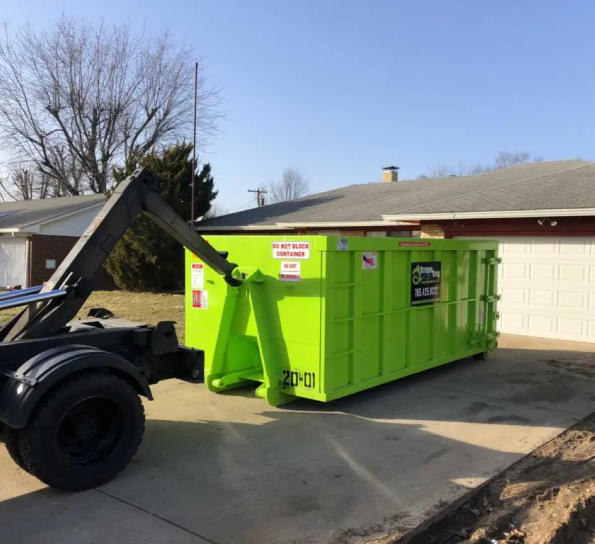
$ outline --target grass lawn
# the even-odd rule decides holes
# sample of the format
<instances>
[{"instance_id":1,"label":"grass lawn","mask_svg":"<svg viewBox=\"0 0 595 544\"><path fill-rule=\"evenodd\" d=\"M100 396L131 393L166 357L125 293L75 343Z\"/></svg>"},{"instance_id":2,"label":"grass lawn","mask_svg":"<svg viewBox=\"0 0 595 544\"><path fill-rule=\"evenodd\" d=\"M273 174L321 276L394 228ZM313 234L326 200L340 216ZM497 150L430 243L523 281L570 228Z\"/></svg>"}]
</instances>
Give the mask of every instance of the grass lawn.
<instances>
[{"instance_id":1,"label":"grass lawn","mask_svg":"<svg viewBox=\"0 0 595 544\"><path fill-rule=\"evenodd\" d=\"M92 294L79 313L78 317L85 317L90 308L104 307L112 311L116 317L128 319L149 324L155 324L159 321L176 321L176 329L180 343L184 343L184 295L178 295L147 293L134 293L122 291L97 291ZM0 312L0 323L4 322L20 310L14 309Z\"/></svg>"}]
</instances>

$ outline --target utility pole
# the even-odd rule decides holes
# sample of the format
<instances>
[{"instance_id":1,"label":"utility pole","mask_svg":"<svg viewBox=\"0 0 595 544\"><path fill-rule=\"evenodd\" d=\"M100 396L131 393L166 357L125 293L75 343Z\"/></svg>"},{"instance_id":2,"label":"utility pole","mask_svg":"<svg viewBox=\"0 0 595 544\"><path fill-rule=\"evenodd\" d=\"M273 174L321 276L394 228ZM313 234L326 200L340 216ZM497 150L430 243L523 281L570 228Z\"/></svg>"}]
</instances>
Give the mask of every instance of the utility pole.
<instances>
[{"instance_id":1,"label":"utility pole","mask_svg":"<svg viewBox=\"0 0 595 544\"><path fill-rule=\"evenodd\" d=\"M197 84L198 66L198 62L195 63L194 84L194 109L193 142L193 155L192 162L191 185L191 227L194 228L195 218L195 182L196 160L196 135L197 113Z\"/></svg>"},{"instance_id":2,"label":"utility pole","mask_svg":"<svg viewBox=\"0 0 595 544\"><path fill-rule=\"evenodd\" d=\"M248 192L252 193L256 193L257 197L257 207L261 207L265 206L265 199L264 195L268 192L263 188L259 188L255 190L248 190Z\"/></svg>"}]
</instances>

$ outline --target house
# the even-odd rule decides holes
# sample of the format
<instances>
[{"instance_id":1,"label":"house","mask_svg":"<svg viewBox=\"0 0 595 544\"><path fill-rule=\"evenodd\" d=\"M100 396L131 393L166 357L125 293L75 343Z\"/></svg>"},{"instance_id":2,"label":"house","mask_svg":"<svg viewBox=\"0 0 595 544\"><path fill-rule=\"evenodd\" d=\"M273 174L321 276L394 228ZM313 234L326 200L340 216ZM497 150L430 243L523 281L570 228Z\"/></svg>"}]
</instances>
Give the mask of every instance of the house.
<instances>
[{"instance_id":1,"label":"house","mask_svg":"<svg viewBox=\"0 0 595 544\"><path fill-rule=\"evenodd\" d=\"M292 202L272 205L220 217L200 224L198 230L235 233L312 232L349 234L349 228L360 234L384 233L388 235L409 229L424 238L495 239L500 242L500 252L503 262L499 269L498 288L501 295L499 330L508 333L595 343L595 163L581 160L567 160L525 164L476 176L398 181L395 168L385 170L386 183L355 185L314 195Z\"/></svg>"},{"instance_id":2,"label":"house","mask_svg":"<svg viewBox=\"0 0 595 544\"><path fill-rule=\"evenodd\" d=\"M307 196L298 200L279 203L243 211L203 221L197 225L198 231L242 234L273 233L295 234L300 233L353 236L376 236L407 237L418 235L419 227L418 222L406 222L385 220L382 215L393 210L384 203L396 190L400 190L406 185L398 182L398 166L383 167L383 183L374 183L355 185Z\"/></svg>"},{"instance_id":3,"label":"house","mask_svg":"<svg viewBox=\"0 0 595 544\"><path fill-rule=\"evenodd\" d=\"M97 214L105 202L105 195L80 196L0 203L0 287L40 285L49 278ZM106 271L102 270L96 278L97 286L103 288L113 288L113 283Z\"/></svg>"}]
</instances>

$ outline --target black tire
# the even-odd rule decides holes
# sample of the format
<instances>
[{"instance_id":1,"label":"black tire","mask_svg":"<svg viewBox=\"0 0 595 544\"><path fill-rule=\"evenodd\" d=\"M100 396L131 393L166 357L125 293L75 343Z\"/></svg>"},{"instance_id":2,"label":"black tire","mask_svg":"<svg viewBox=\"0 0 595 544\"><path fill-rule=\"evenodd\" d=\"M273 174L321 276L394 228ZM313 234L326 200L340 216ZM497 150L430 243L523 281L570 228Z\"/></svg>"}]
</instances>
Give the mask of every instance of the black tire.
<instances>
[{"instance_id":1,"label":"black tire","mask_svg":"<svg viewBox=\"0 0 595 544\"><path fill-rule=\"evenodd\" d=\"M20 451L20 431L6 427L5 426L3 433L4 434L3 439L8 453L11 458L18 467L27 472L28 470L23 461Z\"/></svg>"},{"instance_id":2,"label":"black tire","mask_svg":"<svg viewBox=\"0 0 595 544\"><path fill-rule=\"evenodd\" d=\"M136 391L125 380L106 372L92 372L74 376L66 380L44 398L27 427L21 431L19 443L21 456L28 471L49 486L63 491L76 492L99 486L111 480L125 468L136 454L144 433L145 419L143 405Z\"/></svg>"},{"instance_id":3,"label":"black tire","mask_svg":"<svg viewBox=\"0 0 595 544\"><path fill-rule=\"evenodd\" d=\"M488 356L488 352L484 352L477 354L473 355L473 358L477 360L482 360L480 361L486 360Z\"/></svg>"}]
</instances>

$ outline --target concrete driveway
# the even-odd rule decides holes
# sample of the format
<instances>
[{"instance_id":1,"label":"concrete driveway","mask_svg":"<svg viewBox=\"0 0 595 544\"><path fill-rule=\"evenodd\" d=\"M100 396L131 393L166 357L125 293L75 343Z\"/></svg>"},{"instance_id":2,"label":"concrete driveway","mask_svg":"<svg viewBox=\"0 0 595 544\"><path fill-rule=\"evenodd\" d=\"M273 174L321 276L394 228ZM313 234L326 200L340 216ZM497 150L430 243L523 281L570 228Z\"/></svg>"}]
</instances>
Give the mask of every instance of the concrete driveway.
<instances>
[{"instance_id":1,"label":"concrete driveway","mask_svg":"<svg viewBox=\"0 0 595 544\"><path fill-rule=\"evenodd\" d=\"M201 386L172 381L155 386L156 401L147 404L148 423L144 444L135 462L116 481L98 489L71 496L45 489L34 479L18 470L0 448L0 533L2 542L74 544L109 543L225 544L334 542L339 543L368 542L402 534L595 409L595 345L508 336L501 338L501 348L486 361L466 360L326 405L301 401L276 410L246 391L214 396Z\"/></svg>"}]
</instances>

